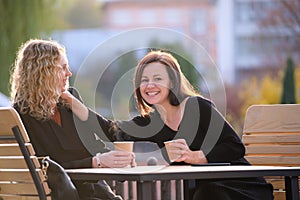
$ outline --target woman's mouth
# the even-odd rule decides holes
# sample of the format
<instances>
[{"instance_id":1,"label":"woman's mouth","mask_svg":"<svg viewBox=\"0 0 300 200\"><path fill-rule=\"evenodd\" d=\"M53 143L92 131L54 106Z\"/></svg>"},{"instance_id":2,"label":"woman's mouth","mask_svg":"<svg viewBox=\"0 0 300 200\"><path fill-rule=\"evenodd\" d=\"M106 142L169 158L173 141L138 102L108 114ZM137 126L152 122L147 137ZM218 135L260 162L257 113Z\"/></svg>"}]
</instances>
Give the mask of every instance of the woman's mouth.
<instances>
[{"instance_id":1,"label":"woman's mouth","mask_svg":"<svg viewBox=\"0 0 300 200\"><path fill-rule=\"evenodd\" d=\"M147 92L145 93L149 96L154 96L160 93L161 92L157 91L155 92Z\"/></svg>"}]
</instances>

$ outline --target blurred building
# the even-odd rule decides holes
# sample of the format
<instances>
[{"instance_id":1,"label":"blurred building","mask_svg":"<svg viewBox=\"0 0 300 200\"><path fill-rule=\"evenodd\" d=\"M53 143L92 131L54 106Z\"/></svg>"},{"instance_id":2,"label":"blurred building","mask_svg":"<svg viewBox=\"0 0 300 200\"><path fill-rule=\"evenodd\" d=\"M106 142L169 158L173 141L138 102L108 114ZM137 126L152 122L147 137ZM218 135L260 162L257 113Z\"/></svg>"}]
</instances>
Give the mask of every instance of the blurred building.
<instances>
[{"instance_id":1,"label":"blurred building","mask_svg":"<svg viewBox=\"0 0 300 200\"><path fill-rule=\"evenodd\" d=\"M264 27L261 23L262 20L270 15L270 11L278 6L280 2L272 0L166 0L156 0L152 1L144 0L109 0L103 2L104 27L108 29L127 30L142 27L161 27L173 29L181 31L191 37L204 47L212 58L217 63L225 82L234 83L245 76L250 76L254 73L259 74L266 71L271 71L275 68L281 67L289 53L283 47L282 43L293 43L287 30L283 27Z\"/></svg>"},{"instance_id":2,"label":"blurred building","mask_svg":"<svg viewBox=\"0 0 300 200\"><path fill-rule=\"evenodd\" d=\"M240 82L240 80L253 75L259 76L264 74L264 72L271 72L283 67L285 60L288 55L292 56L299 61L299 51L290 51L289 46L297 44L296 40L284 26L278 27L279 26L268 27L261 24L262 19L266 17L279 17L270 15L270 11L278 6L279 1L269 0L151 0L99 0L102 4L102 25L100 29L72 30L54 33L54 38L65 44L70 56L70 61L73 67L78 68L88 54L98 44L105 41L121 32L138 28L151 27L166 28L182 32L204 47L213 60L217 65L225 82L232 83ZM120 53L118 49L136 42L134 36L130 40L124 41L120 44L110 45L110 49L116 49L116 53ZM189 48L189 53L193 54L194 58L201 60L193 48ZM164 39L169 39L172 37L167 35ZM108 51L101 55L104 58ZM285 16L289 13L281 13ZM147 40L148 35L143 39Z\"/></svg>"},{"instance_id":3,"label":"blurred building","mask_svg":"<svg viewBox=\"0 0 300 200\"><path fill-rule=\"evenodd\" d=\"M118 30L128 30L143 27L159 27L172 29L180 31L191 37L202 45L209 53L214 58L216 58L216 34L215 11L215 0L209 0L151 0L153 1L145 0L116 0L112 1L103 1L103 24L104 28Z\"/></svg>"},{"instance_id":4,"label":"blurred building","mask_svg":"<svg viewBox=\"0 0 300 200\"><path fill-rule=\"evenodd\" d=\"M294 59L300 61L298 44L297 39L292 31L297 30L296 24L291 25L293 20L289 9L285 8L279 0L218 0L218 12L217 10L218 32L217 46L218 52L218 65L226 76L231 74L229 78L230 82L238 82L242 79L252 76L263 76L265 72L272 73L285 66L285 61L289 55ZM299 33L299 24L298 26L298 35Z\"/></svg>"}]
</instances>

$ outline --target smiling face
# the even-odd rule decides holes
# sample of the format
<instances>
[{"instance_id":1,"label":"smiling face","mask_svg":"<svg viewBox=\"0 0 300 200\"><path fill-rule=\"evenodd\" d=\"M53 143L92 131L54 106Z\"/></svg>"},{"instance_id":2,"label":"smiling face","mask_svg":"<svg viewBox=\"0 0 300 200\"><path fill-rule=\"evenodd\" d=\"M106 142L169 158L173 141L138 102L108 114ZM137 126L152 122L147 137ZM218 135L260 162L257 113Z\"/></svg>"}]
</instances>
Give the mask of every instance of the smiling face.
<instances>
[{"instance_id":1,"label":"smiling face","mask_svg":"<svg viewBox=\"0 0 300 200\"><path fill-rule=\"evenodd\" d=\"M140 92L142 97L147 103L152 105L156 105L161 104L159 105L169 104L169 100L168 98L170 90L169 89L171 85L171 81L168 74L166 67L166 66L161 63L157 62L152 62L154 63L149 63L144 69L142 74L140 86Z\"/></svg>"}]
</instances>

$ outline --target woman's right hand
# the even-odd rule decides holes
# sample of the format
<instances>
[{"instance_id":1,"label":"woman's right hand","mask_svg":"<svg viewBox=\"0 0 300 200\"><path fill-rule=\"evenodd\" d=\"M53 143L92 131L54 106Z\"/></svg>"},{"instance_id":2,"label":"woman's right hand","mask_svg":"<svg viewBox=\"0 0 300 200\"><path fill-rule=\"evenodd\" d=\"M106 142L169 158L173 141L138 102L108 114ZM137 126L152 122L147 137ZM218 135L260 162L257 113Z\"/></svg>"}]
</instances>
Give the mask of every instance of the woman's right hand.
<instances>
[{"instance_id":1,"label":"woman's right hand","mask_svg":"<svg viewBox=\"0 0 300 200\"><path fill-rule=\"evenodd\" d=\"M133 152L121 151L109 151L111 152L101 153L103 154L98 154L100 161L100 166L103 167L117 168L121 168L129 166L134 167L136 166L135 158L135 154Z\"/></svg>"},{"instance_id":2,"label":"woman's right hand","mask_svg":"<svg viewBox=\"0 0 300 200\"><path fill-rule=\"evenodd\" d=\"M66 91L61 94L61 98L65 100L70 106L70 109L71 107L73 113L82 121L86 121L88 119L89 113L88 108L76 98L68 91Z\"/></svg>"}]
</instances>

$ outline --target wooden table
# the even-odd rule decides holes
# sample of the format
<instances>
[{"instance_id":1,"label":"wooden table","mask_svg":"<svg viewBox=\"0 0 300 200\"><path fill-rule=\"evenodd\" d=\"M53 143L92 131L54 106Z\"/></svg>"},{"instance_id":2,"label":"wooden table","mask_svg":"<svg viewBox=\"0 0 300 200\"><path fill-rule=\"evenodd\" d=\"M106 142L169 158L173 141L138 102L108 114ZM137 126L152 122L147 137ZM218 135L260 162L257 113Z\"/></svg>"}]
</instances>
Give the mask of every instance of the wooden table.
<instances>
[{"instance_id":1,"label":"wooden table","mask_svg":"<svg viewBox=\"0 0 300 200\"><path fill-rule=\"evenodd\" d=\"M137 181L137 200L152 200L151 191L151 183L155 180L181 180L204 179L233 178L240 178L264 176L285 176L286 196L286 200L299 200L299 188L298 177L300 174L300 167L284 167L262 166L194 166L185 165L181 166L138 166L134 168L106 168L68 169L66 171L73 180L98 180L102 179L107 180L114 180L121 181L125 180L130 181Z\"/></svg>"}]
</instances>

